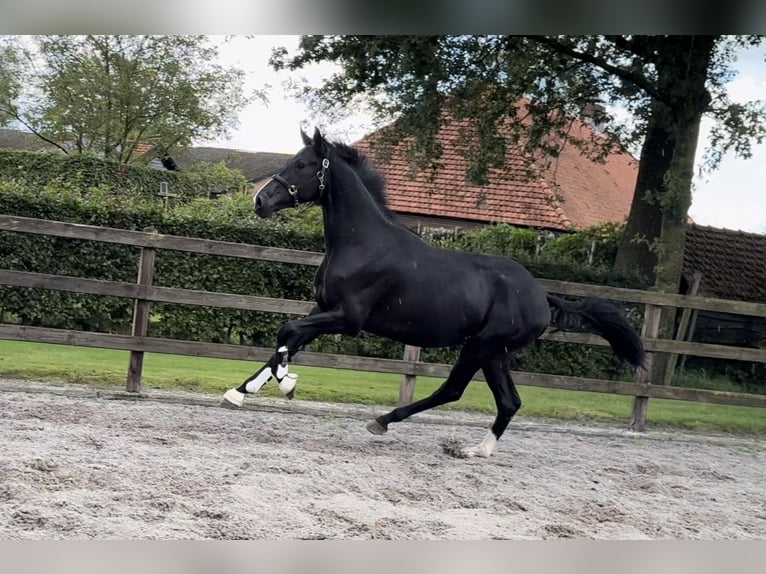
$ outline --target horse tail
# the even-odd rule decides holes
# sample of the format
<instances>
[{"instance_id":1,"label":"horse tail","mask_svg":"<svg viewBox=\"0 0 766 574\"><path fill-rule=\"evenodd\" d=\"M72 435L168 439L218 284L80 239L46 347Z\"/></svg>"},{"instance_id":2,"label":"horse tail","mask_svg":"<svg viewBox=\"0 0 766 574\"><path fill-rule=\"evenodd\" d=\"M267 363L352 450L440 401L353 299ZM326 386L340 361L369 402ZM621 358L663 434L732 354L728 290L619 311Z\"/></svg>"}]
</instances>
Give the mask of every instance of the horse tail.
<instances>
[{"instance_id":1,"label":"horse tail","mask_svg":"<svg viewBox=\"0 0 766 574\"><path fill-rule=\"evenodd\" d=\"M645 353L643 343L638 333L627 320L619 308L606 300L594 298L587 298L577 302L567 301L547 293L547 298L552 314L552 323L561 331L580 331L585 330L597 333L608 341L614 353L621 359L635 366L642 366Z\"/></svg>"}]
</instances>

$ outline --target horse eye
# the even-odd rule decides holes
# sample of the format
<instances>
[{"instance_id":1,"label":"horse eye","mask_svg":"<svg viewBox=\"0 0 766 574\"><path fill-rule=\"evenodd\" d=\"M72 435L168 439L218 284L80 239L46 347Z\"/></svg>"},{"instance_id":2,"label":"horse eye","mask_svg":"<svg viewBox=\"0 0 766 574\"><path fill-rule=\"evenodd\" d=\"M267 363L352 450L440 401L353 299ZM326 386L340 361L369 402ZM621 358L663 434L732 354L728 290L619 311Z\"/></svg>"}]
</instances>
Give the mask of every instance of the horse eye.
<instances>
[{"instance_id":1,"label":"horse eye","mask_svg":"<svg viewBox=\"0 0 766 574\"><path fill-rule=\"evenodd\" d=\"M302 169L307 165L302 161L298 161L297 163L297 167L300 169Z\"/></svg>"}]
</instances>

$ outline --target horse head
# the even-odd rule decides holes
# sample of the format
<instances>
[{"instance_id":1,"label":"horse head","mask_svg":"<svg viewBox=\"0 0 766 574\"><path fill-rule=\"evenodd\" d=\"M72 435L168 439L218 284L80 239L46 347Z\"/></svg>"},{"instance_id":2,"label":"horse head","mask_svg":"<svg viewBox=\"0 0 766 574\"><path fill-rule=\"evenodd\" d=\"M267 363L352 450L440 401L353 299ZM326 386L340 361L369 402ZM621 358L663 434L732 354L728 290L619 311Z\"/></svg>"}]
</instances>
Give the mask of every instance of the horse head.
<instances>
[{"instance_id":1,"label":"horse head","mask_svg":"<svg viewBox=\"0 0 766 574\"><path fill-rule=\"evenodd\" d=\"M301 129L301 134L304 146L296 155L291 158L279 172L273 175L256 193L253 199L253 206L256 213L261 217L268 217L277 211L303 203L318 203L324 194L326 186L325 180L329 166L330 145L324 138L318 129L316 129L312 139Z\"/></svg>"}]
</instances>

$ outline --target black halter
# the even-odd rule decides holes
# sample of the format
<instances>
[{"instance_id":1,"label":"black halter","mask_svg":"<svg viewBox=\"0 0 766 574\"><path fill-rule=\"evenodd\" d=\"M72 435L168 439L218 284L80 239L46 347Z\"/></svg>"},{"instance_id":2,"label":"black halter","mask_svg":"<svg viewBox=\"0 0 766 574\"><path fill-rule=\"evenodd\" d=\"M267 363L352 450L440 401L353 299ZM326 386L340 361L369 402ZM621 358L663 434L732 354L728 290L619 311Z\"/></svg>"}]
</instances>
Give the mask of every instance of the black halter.
<instances>
[{"instance_id":1,"label":"black halter","mask_svg":"<svg viewBox=\"0 0 766 574\"><path fill-rule=\"evenodd\" d=\"M288 192L295 202L294 207L300 203L298 195L298 190L308 182L312 180L316 177L319 181L319 196L317 201L321 200L326 186L325 183L325 176L330 164L328 159L326 158L321 161L322 169L316 172L316 175L308 178L297 184L291 184L279 174L272 175L271 178L285 187Z\"/></svg>"}]
</instances>

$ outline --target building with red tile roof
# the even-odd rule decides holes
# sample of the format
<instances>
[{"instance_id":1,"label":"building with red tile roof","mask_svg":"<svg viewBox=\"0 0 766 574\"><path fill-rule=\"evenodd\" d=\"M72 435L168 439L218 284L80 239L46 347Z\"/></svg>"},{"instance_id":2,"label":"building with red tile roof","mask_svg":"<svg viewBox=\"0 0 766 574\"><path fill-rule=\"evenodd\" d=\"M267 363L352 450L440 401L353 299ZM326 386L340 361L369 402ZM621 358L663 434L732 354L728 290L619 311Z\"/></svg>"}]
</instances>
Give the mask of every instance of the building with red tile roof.
<instances>
[{"instance_id":1,"label":"building with red tile roof","mask_svg":"<svg viewBox=\"0 0 766 574\"><path fill-rule=\"evenodd\" d=\"M617 151L610 153L602 164L590 159L572 144L564 145L558 157L539 163L538 175L530 178L528 164L520 148L509 146L506 169L489 172L489 184L481 186L468 183L466 179L467 160L458 150L461 137L461 122L453 121L440 129L437 137L444 151L434 171L413 176L411 167L401 151L402 146L386 152L391 155L387 162L380 159L374 145L376 133L370 134L354 145L367 152L387 181L387 195L390 206L407 225L465 227L497 222L558 231L577 229L607 222L624 222L629 212L637 175L638 162L630 153ZM598 133L585 123L576 121L574 136L582 139L598 137Z\"/></svg>"}]
</instances>

